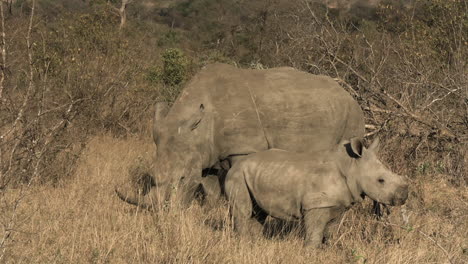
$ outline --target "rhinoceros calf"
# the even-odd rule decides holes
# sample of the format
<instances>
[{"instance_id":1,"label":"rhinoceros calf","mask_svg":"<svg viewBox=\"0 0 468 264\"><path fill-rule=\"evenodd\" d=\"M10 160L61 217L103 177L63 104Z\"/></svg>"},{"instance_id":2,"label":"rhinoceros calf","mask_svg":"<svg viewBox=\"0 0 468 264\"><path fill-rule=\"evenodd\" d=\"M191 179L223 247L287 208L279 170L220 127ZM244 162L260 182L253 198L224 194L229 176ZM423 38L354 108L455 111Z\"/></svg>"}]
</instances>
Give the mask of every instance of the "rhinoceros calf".
<instances>
[{"instance_id":1,"label":"rhinoceros calf","mask_svg":"<svg viewBox=\"0 0 468 264\"><path fill-rule=\"evenodd\" d=\"M312 153L295 153L283 150L273 149L249 155L243 160L234 165L226 177L225 189L229 201L235 229L242 234L260 233L267 214L283 220L304 220L306 232L306 245L317 247L321 245L324 229L329 222L354 203L359 202L366 196L377 202L389 205L400 205L404 203L408 194L408 186L403 177L393 173L382 164L377 157L379 141L375 140L368 149L364 148L362 141L358 137L350 140L341 142L335 151Z\"/></svg>"}]
</instances>

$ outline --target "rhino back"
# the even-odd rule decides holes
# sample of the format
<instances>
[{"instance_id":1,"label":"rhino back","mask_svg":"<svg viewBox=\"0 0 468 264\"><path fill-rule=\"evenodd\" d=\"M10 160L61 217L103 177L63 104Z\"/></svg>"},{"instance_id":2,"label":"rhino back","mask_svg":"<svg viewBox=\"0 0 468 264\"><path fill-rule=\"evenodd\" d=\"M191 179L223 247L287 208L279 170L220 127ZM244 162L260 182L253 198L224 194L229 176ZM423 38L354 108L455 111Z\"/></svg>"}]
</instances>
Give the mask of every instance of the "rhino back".
<instances>
[{"instance_id":1,"label":"rhino back","mask_svg":"<svg viewBox=\"0 0 468 264\"><path fill-rule=\"evenodd\" d=\"M261 85L255 86L255 93L257 97L257 104L266 135L271 147L300 152L308 152L323 149L332 149L341 139L364 135L364 119L362 111L357 103L345 90L329 77L309 74L292 69L281 68L266 71Z\"/></svg>"},{"instance_id":2,"label":"rhino back","mask_svg":"<svg viewBox=\"0 0 468 264\"><path fill-rule=\"evenodd\" d=\"M213 129L216 135L214 139L221 158L229 155L254 153L271 148L278 148L300 152L312 151L320 149L332 149L341 139L364 135L364 120L362 112L359 106L350 95L329 77L310 74L286 67L263 70L239 69L226 64L212 64L207 66L196 75L182 92L168 115L174 118L188 118L199 105L203 103L207 112L212 112L216 120Z\"/></svg>"}]
</instances>

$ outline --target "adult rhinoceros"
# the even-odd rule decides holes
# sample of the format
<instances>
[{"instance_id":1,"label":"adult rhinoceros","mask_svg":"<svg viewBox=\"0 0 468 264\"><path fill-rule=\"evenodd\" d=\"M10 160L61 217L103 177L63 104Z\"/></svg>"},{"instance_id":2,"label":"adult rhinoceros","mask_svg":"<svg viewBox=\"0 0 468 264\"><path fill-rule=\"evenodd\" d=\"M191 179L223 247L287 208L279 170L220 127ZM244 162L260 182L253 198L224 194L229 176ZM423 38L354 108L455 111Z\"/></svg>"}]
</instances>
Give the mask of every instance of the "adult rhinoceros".
<instances>
[{"instance_id":1,"label":"adult rhinoceros","mask_svg":"<svg viewBox=\"0 0 468 264\"><path fill-rule=\"evenodd\" d=\"M153 134L157 149L155 172L157 188L152 188L146 196L124 194L116 190L120 198L129 203L148 208L153 207L156 202L168 199L174 189L181 192L176 196L184 204L189 203L201 179L203 169L211 167L222 160L235 160L236 156L249 154L274 148L297 152L305 152L333 149L343 139L364 136L364 119L362 111L356 101L330 77L305 73L289 67L274 68L265 70L239 69L233 66L224 64L212 64L206 66L188 83L170 109L164 104L160 103L156 105Z\"/></svg>"}]
</instances>

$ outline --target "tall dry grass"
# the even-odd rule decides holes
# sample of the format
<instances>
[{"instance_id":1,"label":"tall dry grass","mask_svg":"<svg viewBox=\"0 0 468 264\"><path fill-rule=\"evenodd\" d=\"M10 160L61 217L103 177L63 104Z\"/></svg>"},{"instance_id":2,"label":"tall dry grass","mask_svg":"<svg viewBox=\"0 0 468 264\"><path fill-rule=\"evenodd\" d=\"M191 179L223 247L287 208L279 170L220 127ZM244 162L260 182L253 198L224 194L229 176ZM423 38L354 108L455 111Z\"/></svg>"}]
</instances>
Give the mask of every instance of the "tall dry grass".
<instances>
[{"instance_id":1,"label":"tall dry grass","mask_svg":"<svg viewBox=\"0 0 468 264\"><path fill-rule=\"evenodd\" d=\"M90 140L79 161L79 166L74 177L60 182L58 187L35 186L20 206L18 214L26 216L6 249L5 263L412 263L463 263L468 261L468 218L467 214L468 192L465 188L455 188L445 182L443 175L431 177L441 179L427 182L420 176L411 183L411 194L407 204L400 208L392 208L392 214L377 222L368 212L369 204L355 206L330 232L330 236L323 250L314 250L303 248L299 231L280 236L256 238L252 241L236 236L229 225L227 208L221 200L214 208L200 207L196 202L188 210L171 209L167 212L150 213L121 202L114 194L114 185L126 180L128 170L139 162L151 162L155 146L150 139L118 139L102 134ZM17 191L9 190L4 197L14 199Z\"/></svg>"},{"instance_id":2,"label":"tall dry grass","mask_svg":"<svg viewBox=\"0 0 468 264\"><path fill-rule=\"evenodd\" d=\"M256 1L239 3L231 1L177 1L180 5L160 9L144 7L145 1L135 1L130 7L128 26L118 32L118 17L114 15L106 1L38 1L37 14L31 17L32 1L17 1L12 10L4 10L6 38L1 46L7 51L1 67L4 78L3 98L0 107L0 127L2 134L18 121L21 126L10 140L0 139L0 201L0 263L201 263L265 263L304 262L319 263L462 263L468 261L467 200L467 119L466 28L466 4L462 1L427 0L414 2L426 8L394 9L382 6L366 15L347 18L337 10L327 10L306 1ZM164 49L179 47L197 67L211 61L221 61L261 67L293 66L309 72L331 75L358 99L366 114L366 122L382 137L385 146L384 157L394 171L410 176L412 193L405 207L392 209L392 214L382 221L375 220L366 211L370 204L355 206L332 231L326 249L317 251L303 249L299 231L279 237L257 239L252 242L235 236L230 227L226 207L222 202L213 208L202 208L196 204L184 211L175 208L161 214L153 214L122 203L113 193L114 184L127 180L129 171L144 172L151 164L154 145L150 139L117 139L95 134L108 133L118 136L148 133L152 106L156 99L175 97L181 87L163 85L160 74ZM37 174L40 185L23 186ZM34 45L25 45L29 37ZM34 163L38 173L31 173Z\"/></svg>"}]
</instances>

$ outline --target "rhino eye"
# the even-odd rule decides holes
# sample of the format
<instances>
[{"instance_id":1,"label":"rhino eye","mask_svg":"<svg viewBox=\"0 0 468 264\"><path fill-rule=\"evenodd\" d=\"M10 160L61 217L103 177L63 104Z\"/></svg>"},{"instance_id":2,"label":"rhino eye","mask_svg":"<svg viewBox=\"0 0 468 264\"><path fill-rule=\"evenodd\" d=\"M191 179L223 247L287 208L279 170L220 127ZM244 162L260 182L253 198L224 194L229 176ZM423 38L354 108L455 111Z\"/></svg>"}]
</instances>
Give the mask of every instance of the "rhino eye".
<instances>
[{"instance_id":1,"label":"rhino eye","mask_svg":"<svg viewBox=\"0 0 468 264\"><path fill-rule=\"evenodd\" d=\"M378 182L382 184L386 183L385 182L385 180L381 178L382 179L378 179Z\"/></svg>"}]
</instances>

